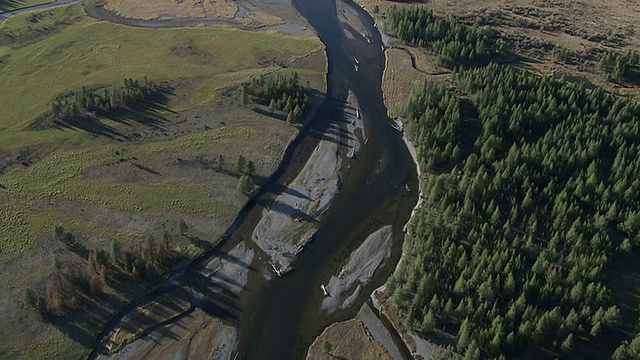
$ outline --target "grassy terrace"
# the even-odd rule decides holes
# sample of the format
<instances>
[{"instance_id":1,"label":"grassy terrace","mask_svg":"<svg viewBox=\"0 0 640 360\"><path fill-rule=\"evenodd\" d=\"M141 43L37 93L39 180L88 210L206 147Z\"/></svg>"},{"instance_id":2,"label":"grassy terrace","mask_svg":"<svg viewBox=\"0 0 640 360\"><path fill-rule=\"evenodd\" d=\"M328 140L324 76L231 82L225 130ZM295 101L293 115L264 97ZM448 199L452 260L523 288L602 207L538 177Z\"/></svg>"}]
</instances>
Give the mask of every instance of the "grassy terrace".
<instances>
[{"instance_id":1,"label":"grassy terrace","mask_svg":"<svg viewBox=\"0 0 640 360\"><path fill-rule=\"evenodd\" d=\"M238 85L254 76L268 72L294 70L316 90L323 92L326 63L322 44L317 38L223 28L144 29L112 24L87 17L78 4L11 17L0 26L0 144L0 294L0 315L11 325L0 329L0 358L68 358L86 355L87 349L72 340L73 330L66 329L67 337L51 325L41 324L33 311L23 310L21 295L25 286L43 287L56 258L69 256L50 238L54 224L60 223L77 235L89 249L107 248L112 239L130 243L175 227L178 220L183 219L189 226L191 235L214 243L229 225L246 199L236 188L239 174L234 168L236 156L241 155L257 164L256 182L275 171L280 155L296 131L284 121L259 114L241 103ZM141 79L145 76L169 89L161 101L112 117L77 124L34 127L37 118L50 108L56 97L75 91L120 85L124 78ZM186 241L171 245L183 252L198 252ZM218 161L220 154L225 160L221 167ZM90 334L97 329L83 329Z\"/></svg>"}]
</instances>

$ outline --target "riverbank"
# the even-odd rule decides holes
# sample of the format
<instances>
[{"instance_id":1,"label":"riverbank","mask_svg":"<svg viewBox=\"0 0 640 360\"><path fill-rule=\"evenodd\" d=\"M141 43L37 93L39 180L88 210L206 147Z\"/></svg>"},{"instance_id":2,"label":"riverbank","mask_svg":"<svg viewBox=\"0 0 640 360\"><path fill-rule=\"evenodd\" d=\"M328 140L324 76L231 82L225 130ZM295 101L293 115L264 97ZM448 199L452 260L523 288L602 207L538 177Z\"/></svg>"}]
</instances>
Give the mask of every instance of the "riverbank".
<instances>
[{"instance_id":1,"label":"riverbank","mask_svg":"<svg viewBox=\"0 0 640 360\"><path fill-rule=\"evenodd\" d=\"M120 351L110 355L101 355L96 359L105 360L145 360L164 359L187 360L213 359L222 360L232 360L237 352L238 342L238 331L233 327L225 324L219 319L209 316L199 308L175 322L150 333L134 342L124 345Z\"/></svg>"},{"instance_id":2,"label":"riverbank","mask_svg":"<svg viewBox=\"0 0 640 360\"><path fill-rule=\"evenodd\" d=\"M358 319L352 319L350 320L336 323L330 326L322 332L309 348L306 358L308 360L329 360L338 358L351 359L384 360L390 360L392 359L385 350L370 334L362 320Z\"/></svg>"}]
</instances>

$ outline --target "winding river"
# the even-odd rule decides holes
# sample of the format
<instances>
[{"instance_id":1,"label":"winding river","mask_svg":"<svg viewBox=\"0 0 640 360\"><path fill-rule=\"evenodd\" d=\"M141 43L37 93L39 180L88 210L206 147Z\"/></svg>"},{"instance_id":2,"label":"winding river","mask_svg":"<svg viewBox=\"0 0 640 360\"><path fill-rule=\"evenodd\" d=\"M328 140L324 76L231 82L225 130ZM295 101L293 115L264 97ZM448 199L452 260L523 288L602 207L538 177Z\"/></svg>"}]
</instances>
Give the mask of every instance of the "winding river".
<instances>
[{"instance_id":1,"label":"winding river","mask_svg":"<svg viewBox=\"0 0 640 360\"><path fill-rule=\"evenodd\" d=\"M312 120L312 130L322 131L338 114L350 88L359 100L369 142L358 155L357 160L349 160L349 170L344 177L341 191L333 205L323 218L314 240L299 257L299 264L293 272L281 278L249 285L248 295L241 306L240 327L241 335L240 358L255 359L296 359L303 358L310 343L327 325L353 317L371 292L388 278L399 260L403 238L402 230L417 200L417 177L415 166L399 132L393 129L382 100L381 83L384 60L380 36L369 15L353 3L340 3L354 11L365 26L366 37L345 23L339 22L335 0L293 0L299 12L306 17L326 46L329 64L327 101ZM319 309L324 294L318 288L364 239L369 233L387 224L393 225L394 245L390 261L375 273L374 277L351 307L343 311L329 315ZM313 136L307 136L297 147L292 159L306 159L315 145ZM304 162L288 161L285 172L276 178L275 183L285 183L299 171ZM253 224L251 213L236 234L240 237L248 238ZM354 67L354 57L360 62L358 72ZM259 206L251 211L259 213Z\"/></svg>"}]
</instances>

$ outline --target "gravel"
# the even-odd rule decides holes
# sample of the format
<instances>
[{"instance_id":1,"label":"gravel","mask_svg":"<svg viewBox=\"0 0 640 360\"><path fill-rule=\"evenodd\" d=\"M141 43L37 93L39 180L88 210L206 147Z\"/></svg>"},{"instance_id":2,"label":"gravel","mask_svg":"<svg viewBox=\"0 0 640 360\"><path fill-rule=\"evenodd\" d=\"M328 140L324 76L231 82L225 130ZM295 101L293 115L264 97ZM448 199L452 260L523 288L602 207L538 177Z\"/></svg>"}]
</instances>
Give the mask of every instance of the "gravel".
<instances>
[{"instance_id":1,"label":"gravel","mask_svg":"<svg viewBox=\"0 0 640 360\"><path fill-rule=\"evenodd\" d=\"M360 247L353 252L346 263L336 275L333 275L326 286L330 296L325 297L322 303L322 308L326 309L330 312L335 311L338 307L345 308L355 300L352 295L343 300L348 290L352 288L357 283L361 285L365 284L371 279L375 272L390 255L392 246L392 228L390 224L370 234Z\"/></svg>"}]
</instances>

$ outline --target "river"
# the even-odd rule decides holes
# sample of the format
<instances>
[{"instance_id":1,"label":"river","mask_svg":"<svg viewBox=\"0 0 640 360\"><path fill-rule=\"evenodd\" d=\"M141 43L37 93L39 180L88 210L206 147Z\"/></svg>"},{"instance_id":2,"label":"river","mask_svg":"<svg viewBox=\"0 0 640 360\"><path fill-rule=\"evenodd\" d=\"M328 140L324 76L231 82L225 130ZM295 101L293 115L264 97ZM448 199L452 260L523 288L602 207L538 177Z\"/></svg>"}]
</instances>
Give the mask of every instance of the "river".
<instances>
[{"instance_id":1,"label":"river","mask_svg":"<svg viewBox=\"0 0 640 360\"><path fill-rule=\"evenodd\" d=\"M239 358L254 359L299 359L304 357L311 342L329 324L353 317L373 289L383 284L392 272L400 257L403 238L402 230L417 200L417 177L415 166L399 132L392 128L382 99L381 80L384 67L384 54L381 48L381 38L369 15L353 3L342 4L355 10L365 27L369 40L357 33L345 37L345 24L338 21L335 0L293 0L299 12L306 17L326 46L329 65L327 101L311 121L311 131L322 131L339 112L350 88L359 100L369 142L358 155L357 160L350 160L349 169L344 176L342 189L335 202L322 219L314 240L299 257L299 262L294 272L267 282L257 280L248 284L248 290L242 300L240 320L241 341ZM319 288L369 233L387 224L393 225L394 245L391 257L384 267L377 271L354 305L346 310L329 315L319 309L323 296ZM285 171L274 179L274 183L287 183L301 168L315 144L313 136L307 136L296 148L292 158L300 160L285 162ZM257 205L234 236L247 239L261 209ZM360 61L359 72L354 69L354 57Z\"/></svg>"}]
</instances>

